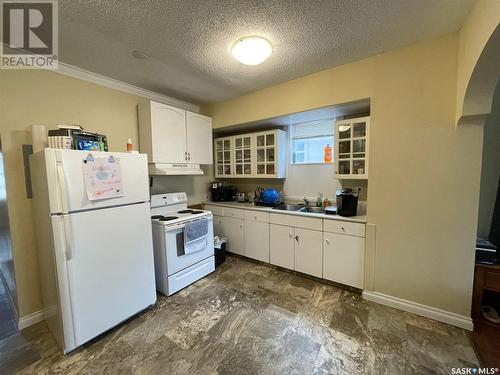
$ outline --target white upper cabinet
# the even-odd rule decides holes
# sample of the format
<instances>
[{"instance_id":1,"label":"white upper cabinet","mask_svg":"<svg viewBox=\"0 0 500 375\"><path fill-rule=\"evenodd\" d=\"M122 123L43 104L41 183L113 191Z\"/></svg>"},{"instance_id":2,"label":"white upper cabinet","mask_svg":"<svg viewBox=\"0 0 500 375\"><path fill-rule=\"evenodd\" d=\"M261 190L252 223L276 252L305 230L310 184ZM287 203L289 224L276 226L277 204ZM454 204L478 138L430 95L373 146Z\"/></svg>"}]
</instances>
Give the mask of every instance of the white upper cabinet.
<instances>
[{"instance_id":1,"label":"white upper cabinet","mask_svg":"<svg viewBox=\"0 0 500 375\"><path fill-rule=\"evenodd\" d=\"M212 147L212 119L206 116L188 111L186 111L186 126L187 142L188 162L196 164L212 164L212 158L213 154Z\"/></svg>"},{"instance_id":2,"label":"white upper cabinet","mask_svg":"<svg viewBox=\"0 0 500 375\"><path fill-rule=\"evenodd\" d=\"M216 177L271 178L284 178L286 174L286 133L281 130L272 130L264 132L251 133L215 139L215 149Z\"/></svg>"},{"instance_id":3,"label":"white upper cabinet","mask_svg":"<svg viewBox=\"0 0 500 375\"><path fill-rule=\"evenodd\" d=\"M335 155L335 177L339 179L368 179L369 157L369 137L370 117L362 117L345 120L340 120L335 122L335 145L334 149Z\"/></svg>"},{"instance_id":4,"label":"white upper cabinet","mask_svg":"<svg viewBox=\"0 0 500 375\"><path fill-rule=\"evenodd\" d=\"M233 137L226 137L224 138L217 138L214 143L215 143L215 163L216 161L215 173L216 177L231 177L233 173L233 141L234 141Z\"/></svg>"},{"instance_id":5,"label":"white upper cabinet","mask_svg":"<svg viewBox=\"0 0 500 375\"><path fill-rule=\"evenodd\" d=\"M149 101L138 105L139 117L139 129L140 151L148 154L148 163L181 164L212 164L212 123L211 118L171 106L153 101Z\"/></svg>"}]
</instances>

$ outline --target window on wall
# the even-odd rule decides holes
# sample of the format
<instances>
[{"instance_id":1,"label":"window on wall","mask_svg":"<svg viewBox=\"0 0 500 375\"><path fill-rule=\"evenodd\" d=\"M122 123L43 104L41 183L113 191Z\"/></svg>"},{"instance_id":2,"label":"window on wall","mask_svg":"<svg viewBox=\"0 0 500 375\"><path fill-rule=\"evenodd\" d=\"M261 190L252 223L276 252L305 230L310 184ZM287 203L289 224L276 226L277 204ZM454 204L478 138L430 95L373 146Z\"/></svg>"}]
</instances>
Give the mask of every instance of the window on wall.
<instances>
[{"instance_id":1,"label":"window on wall","mask_svg":"<svg viewBox=\"0 0 500 375\"><path fill-rule=\"evenodd\" d=\"M325 147L331 147L332 156L333 154L334 128L334 119L327 119L329 120L324 120L300 123L291 125L291 164L308 164L325 163Z\"/></svg>"}]
</instances>

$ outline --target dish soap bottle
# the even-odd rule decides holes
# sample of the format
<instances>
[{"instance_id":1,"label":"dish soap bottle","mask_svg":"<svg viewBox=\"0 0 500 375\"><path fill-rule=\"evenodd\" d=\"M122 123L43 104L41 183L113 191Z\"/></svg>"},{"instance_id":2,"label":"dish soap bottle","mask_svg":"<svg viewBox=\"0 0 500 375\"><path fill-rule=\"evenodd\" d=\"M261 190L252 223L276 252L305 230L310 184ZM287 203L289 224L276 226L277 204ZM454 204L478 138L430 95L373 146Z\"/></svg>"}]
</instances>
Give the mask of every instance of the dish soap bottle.
<instances>
[{"instance_id":1,"label":"dish soap bottle","mask_svg":"<svg viewBox=\"0 0 500 375\"><path fill-rule=\"evenodd\" d=\"M332 147L328 144L327 144L324 149L324 162L327 163L331 163L332 161Z\"/></svg>"}]
</instances>

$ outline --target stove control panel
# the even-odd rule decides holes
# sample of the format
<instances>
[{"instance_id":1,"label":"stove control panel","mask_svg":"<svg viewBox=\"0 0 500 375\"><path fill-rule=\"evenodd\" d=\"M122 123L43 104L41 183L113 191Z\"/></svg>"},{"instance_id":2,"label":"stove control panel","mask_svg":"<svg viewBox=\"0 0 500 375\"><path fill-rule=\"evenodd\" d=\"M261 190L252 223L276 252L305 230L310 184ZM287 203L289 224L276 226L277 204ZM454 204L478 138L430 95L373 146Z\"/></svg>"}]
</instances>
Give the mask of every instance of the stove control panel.
<instances>
[{"instance_id":1,"label":"stove control panel","mask_svg":"<svg viewBox=\"0 0 500 375\"><path fill-rule=\"evenodd\" d=\"M151 206L154 207L163 206L167 206L182 203L187 203L187 194L184 192L178 192L180 193L176 193L156 194L151 196Z\"/></svg>"}]
</instances>

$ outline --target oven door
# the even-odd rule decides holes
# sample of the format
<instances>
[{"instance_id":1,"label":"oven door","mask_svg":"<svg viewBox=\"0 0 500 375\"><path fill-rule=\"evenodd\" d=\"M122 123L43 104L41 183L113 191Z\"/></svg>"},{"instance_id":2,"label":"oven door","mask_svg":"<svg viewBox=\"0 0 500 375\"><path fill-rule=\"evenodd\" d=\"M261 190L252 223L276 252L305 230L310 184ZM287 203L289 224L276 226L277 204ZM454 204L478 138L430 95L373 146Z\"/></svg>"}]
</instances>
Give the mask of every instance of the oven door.
<instances>
[{"instance_id":1,"label":"oven door","mask_svg":"<svg viewBox=\"0 0 500 375\"><path fill-rule=\"evenodd\" d=\"M167 275L171 275L182 270L207 258L214 255L213 234L213 221L212 216L208 216L208 232L206 245L202 250L189 254L185 254L184 249L184 224L178 224L170 226L165 226L165 249L167 257L166 261L167 265Z\"/></svg>"}]
</instances>

